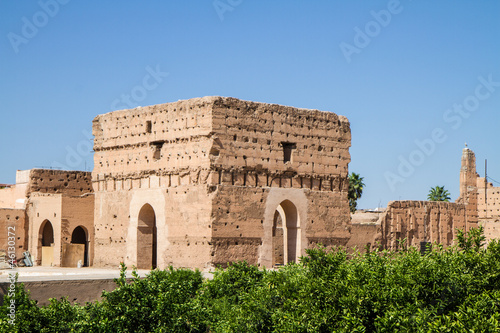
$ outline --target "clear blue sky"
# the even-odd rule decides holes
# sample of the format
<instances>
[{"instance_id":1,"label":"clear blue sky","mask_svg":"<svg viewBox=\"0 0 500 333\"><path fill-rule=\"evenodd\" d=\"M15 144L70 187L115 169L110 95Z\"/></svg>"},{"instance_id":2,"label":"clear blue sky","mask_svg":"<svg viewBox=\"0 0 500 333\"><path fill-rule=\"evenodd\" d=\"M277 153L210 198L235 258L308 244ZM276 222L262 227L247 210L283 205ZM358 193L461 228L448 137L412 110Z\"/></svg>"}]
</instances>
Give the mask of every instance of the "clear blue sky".
<instances>
[{"instance_id":1,"label":"clear blue sky","mask_svg":"<svg viewBox=\"0 0 500 333\"><path fill-rule=\"evenodd\" d=\"M366 186L359 208L383 207L392 199L425 199L431 186L444 185L455 201L459 193L459 173L461 152L465 142L476 152L479 174L484 175L484 159L488 159L490 177L500 181L500 1L260 1L256 0L152 1L77 1L73 0L9 1L0 1L0 51L1 143L0 183L14 183L16 169L52 166L92 170L90 129L93 116L128 105L141 106L211 95L229 96L249 100L331 111L348 117L351 123L352 139L350 170L363 175Z\"/></svg>"}]
</instances>

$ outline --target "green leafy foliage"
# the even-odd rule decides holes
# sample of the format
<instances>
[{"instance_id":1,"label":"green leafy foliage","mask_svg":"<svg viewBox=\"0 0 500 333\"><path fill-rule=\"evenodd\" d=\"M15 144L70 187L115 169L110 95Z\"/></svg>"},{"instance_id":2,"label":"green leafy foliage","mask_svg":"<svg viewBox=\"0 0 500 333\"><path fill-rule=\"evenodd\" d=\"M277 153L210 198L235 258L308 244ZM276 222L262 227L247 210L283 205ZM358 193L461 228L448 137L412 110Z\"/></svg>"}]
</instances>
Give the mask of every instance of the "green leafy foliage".
<instances>
[{"instance_id":1,"label":"green leafy foliage","mask_svg":"<svg viewBox=\"0 0 500 333\"><path fill-rule=\"evenodd\" d=\"M449 202L451 198L450 199L450 195L449 191L444 188L444 186L437 186L430 189L427 199L430 201L440 201Z\"/></svg>"},{"instance_id":2,"label":"green leafy foliage","mask_svg":"<svg viewBox=\"0 0 500 333\"><path fill-rule=\"evenodd\" d=\"M436 244L423 255L417 249L411 248L401 252L379 251L360 253L349 253L340 248L329 251L321 247L310 249L300 263L287 265L277 270L262 270L244 262L234 263L224 270L215 271L213 279L203 280L200 272L181 269L154 270L143 280L137 276L129 280L125 279L125 265L117 282L118 288L111 292L104 292L102 301L81 305L72 305L66 300L52 300L48 306L38 307L21 286L16 290L17 318L15 328L0 318L0 331L5 332L396 332L500 332L500 242L492 241L485 248L482 228L467 231L457 231L457 246L446 248ZM6 297L0 311L3 319L8 310L5 304L10 300Z\"/></svg>"},{"instance_id":3,"label":"green leafy foliage","mask_svg":"<svg viewBox=\"0 0 500 333\"><path fill-rule=\"evenodd\" d=\"M349 176L349 184L348 195L350 210L351 214L356 212L357 205L357 201L362 195L363 190L365 185L363 182L364 177L360 177L360 175L353 172Z\"/></svg>"}]
</instances>

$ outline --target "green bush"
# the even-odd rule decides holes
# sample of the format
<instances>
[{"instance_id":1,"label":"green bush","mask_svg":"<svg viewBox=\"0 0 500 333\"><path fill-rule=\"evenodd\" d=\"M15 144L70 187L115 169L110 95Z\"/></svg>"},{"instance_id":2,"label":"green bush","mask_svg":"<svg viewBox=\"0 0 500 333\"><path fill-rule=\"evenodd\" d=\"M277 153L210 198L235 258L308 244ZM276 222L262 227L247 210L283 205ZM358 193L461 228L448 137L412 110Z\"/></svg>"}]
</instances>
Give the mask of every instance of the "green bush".
<instances>
[{"instance_id":1,"label":"green bush","mask_svg":"<svg viewBox=\"0 0 500 333\"><path fill-rule=\"evenodd\" d=\"M340 248L329 252L320 247L308 250L300 263L287 265L277 270L261 270L244 262L234 263L224 270L218 269L211 280L203 280L200 272L182 269L154 270L143 280L133 273L135 277L127 282L124 265L115 291L103 292L103 300L85 305L72 305L66 300L52 300L48 306L38 307L20 284L16 290L16 326L12 326L5 320L10 300L6 297L0 311L0 331L5 332L395 332L500 332L500 243L492 240L485 249L482 229L465 233L458 233L457 246L445 248L436 244L424 255L412 248L402 252L378 251L351 254Z\"/></svg>"}]
</instances>

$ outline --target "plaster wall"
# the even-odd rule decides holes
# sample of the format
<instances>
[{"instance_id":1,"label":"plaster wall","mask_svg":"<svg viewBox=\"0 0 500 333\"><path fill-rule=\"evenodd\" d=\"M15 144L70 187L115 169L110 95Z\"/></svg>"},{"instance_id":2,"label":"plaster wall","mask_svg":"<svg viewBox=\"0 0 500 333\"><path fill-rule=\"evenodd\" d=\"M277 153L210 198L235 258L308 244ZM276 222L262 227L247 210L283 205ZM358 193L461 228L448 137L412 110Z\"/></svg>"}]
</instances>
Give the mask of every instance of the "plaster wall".
<instances>
[{"instance_id":1,"label":"plaster wall","mask_svg":"<svg viewBox=\"0 0 500 333\"><path fill-rule=\"evenodd\" d=\"M4 250L8 253L9 242L15 240L15 250L16 260L23 257L22 253L27 249L28 236L27 232L28 228L25 212L23 209L0 208L0 228L2 231L0 234L0 249ZM13 239L9 237L15 237Z\"/></svg>"},{"instance_id":2,"label":"plaster wall","mask_svg":"<svg viewBox=\"0 0 500 333\"><path fill-rule=\"evenodd\" d=\"M484 177L477 177L478 204L478 211L479 219L500 218L500 187L494 187L492 183L488 182L485 183Z\"/></svg>"},{"instance_id":3,"label":"plaster wall","mask_svg":"<svg viewBox=\"0 0 500 333\"><path fill-rule=\"evenodd\" d=\"M29 250L32 256L33 260L37 265L41 264L42 255L41 251L42 241L42 230L46 222L50 222L53 228L54 250L54 266L61 266L62 250L62 194L32 193L30 199L30 204L27 209L27 213L29 217Z\"/></svg>"},{"instance_id":4,"label":"plaster wall","mask_svg":"<svg viewBox=\"0 0 500 333\"><path fill-rule=\"evenodd\" d=\"M86 236L88 256L88 265L93 266L94 244L94 194L87 194L82 196L61 196L62 201L61 206L62 211L61 226L61 243L62 245L71 243L73 234L77 227L81 227L85 230Z\"/></svg>"},{"instance_id":5,"label":"plaster wall","mask_svg":"<svg viewBox=\"0 0 500 333\"><path fill-rule=\"evenodd\" d=\"M26 204L27 192L27 184L17 184L10 187L0 189L0 208L20 209L24 209Z\"/></svg>"}]
</instances>

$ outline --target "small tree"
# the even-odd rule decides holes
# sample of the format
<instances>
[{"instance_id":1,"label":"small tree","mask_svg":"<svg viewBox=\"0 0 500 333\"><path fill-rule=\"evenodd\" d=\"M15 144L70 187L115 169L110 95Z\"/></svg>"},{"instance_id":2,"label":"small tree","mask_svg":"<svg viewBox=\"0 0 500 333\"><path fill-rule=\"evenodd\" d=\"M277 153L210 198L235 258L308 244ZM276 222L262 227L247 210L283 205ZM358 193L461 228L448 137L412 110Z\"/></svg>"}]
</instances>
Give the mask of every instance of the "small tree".
<instances>
[{"instance_id":1,"label":"small tree","mask_svg":"<svg viewBox=\"0 0 500 333\"><path fill-rule=\"evenodd\" d=\"M348 195L350 210L351 213L355 213L357 205L357 201L362 195L363 190L365 185L363 182L364 177L360 177L360 175L353 172L349 176L349 186Z\"/></svg>"},{"instance_id":2,"label":"small tree","mask_svg":"<svg viewBox=\"0 0 500 333\"><path fill-rule=\"evenodd\" d=\"M438 186L431 188L427 197L428 201L440 201L449 202L450 200L450 194L447 189L446 191L444 187L445 186Z\"/></svg>"}]
</instances>

